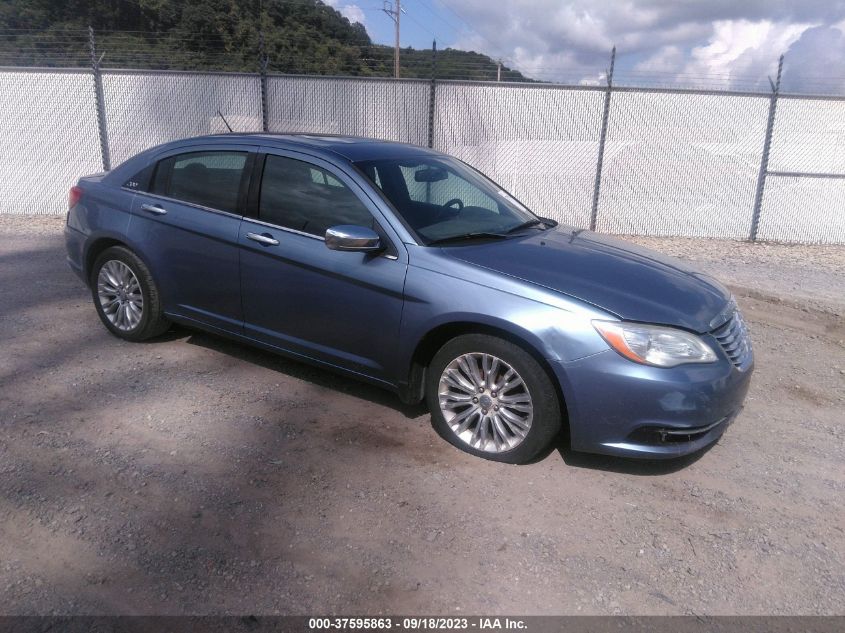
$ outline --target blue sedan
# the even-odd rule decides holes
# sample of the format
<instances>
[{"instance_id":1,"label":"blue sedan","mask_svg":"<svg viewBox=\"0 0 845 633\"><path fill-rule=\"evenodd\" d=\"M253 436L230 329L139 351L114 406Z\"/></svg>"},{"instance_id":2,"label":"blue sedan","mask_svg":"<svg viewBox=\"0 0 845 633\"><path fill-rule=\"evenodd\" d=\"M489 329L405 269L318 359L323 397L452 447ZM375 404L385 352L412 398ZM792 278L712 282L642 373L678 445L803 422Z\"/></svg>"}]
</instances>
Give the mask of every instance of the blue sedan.
<instances>
[{"instance_id":1,"label":"blue sedan","mask_svg":"<svg viewBox=\"0 0 845 633\"><path fill-rule=\"evenodd\" d=\"M338 136L227 134L176 141L147 150L107 173L84 177L70 190L66 237L69 264L91 289L94 306L105 327L116 336L136 342L163 334L173 322L206 330L365 380L396 392L405 403L426 401L437 433L458 448L480 457L510 463L527 462L546 449L565 425L574 450L653 459L689 454L715 442L741 409L753 368L753 354L743 320L729 292L715 280L674 260L608 237L568 227L535 215L501 187L461 161L431 150L404 144Z\"/></svg>"}]
</instances>

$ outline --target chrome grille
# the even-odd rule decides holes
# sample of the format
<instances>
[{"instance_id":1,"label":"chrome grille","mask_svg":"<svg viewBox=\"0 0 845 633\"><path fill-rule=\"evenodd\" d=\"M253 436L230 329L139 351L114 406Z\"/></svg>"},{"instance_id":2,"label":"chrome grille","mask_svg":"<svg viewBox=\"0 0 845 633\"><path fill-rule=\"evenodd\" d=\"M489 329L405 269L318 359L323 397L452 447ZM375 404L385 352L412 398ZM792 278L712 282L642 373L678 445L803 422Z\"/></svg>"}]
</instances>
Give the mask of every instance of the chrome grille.
<instances>
[{"instance_id":1,"label":"chrome grille","mask_svg":"<svg viewBox=\"0 0 845 633\"><path fill-rule=\"evenodd\" d=\"M727 356L736 367L743 369L750 364L753 354L751 343L746 325L739 311L737 309L726 323L712 332Z\"/></svg>"}]
</instances>

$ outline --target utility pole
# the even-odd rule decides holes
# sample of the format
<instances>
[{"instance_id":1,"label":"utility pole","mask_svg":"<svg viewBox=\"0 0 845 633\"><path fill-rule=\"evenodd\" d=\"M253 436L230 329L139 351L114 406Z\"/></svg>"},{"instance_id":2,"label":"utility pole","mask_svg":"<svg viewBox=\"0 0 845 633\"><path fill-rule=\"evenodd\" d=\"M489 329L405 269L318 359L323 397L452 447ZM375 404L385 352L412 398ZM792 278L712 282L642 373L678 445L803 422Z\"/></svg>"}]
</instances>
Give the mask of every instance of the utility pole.
<instances>
[{"instance_id":1,"label":"utility pole","mask_svg":"<svg viewBox=\"0 0 845 633\"><path fill-rule=\"evenodd\" d=\"M401 13L405 12L401 5L401 0L396 0L395 9L392 2L385 0L382 11L390 17L394 21L395 27L395 40L394 63L394 77L398 79L400 76L400 63L399 59L400 41L400 19Z\"/></svg>"},{"instance_id":2,"label":"utility pole","mask_svg":"<svg viewBox=\"0 0 845 633\"><path fill-rule=\"evenodd\" d=\"M497 82L501 82L501 74L502 62L500 58L497 63Z\"/></svg>"}]
</instances>

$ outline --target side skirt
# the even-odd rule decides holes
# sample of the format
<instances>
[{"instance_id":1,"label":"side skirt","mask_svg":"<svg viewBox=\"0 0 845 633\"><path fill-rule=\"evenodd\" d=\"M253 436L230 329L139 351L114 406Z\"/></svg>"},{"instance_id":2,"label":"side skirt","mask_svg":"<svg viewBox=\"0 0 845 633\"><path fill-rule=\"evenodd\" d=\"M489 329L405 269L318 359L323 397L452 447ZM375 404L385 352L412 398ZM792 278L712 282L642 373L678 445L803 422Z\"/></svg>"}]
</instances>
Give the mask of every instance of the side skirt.
<instances>
[{"instance_id":1,"label":"side skirt","mask_svg":"<svg viewBox=\"0 0 845 633\"><path fill-rule=\"evenodd\" d=\"M269 344L252 338L240 333L212 326L182 315L167 313L164 315L174 323L213 334L294 360L323 369L373 385L395 393L399 393L399 386L389 382L296 352Z\"/></svg>"}]
</instances>

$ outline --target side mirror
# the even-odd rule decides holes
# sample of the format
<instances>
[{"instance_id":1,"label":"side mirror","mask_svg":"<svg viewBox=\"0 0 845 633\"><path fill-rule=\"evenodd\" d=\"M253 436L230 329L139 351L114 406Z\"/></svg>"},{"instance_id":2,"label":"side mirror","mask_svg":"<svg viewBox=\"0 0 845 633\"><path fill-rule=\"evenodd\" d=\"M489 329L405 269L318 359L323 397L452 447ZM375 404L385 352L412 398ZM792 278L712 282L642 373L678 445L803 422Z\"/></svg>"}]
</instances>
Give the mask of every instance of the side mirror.
<instances>
[{"instance_id":1,"label":"side mirror","mask_svg":"<svg viewBox=\"0 0 845 633\"><path fill-rule=\"evenodd\" d=\"M371 228L353 225L340 225L328 228L325 235L325 244L330 250L356 252L377 252L384 249L380 236Z\"/></svg>"}]
</instances>

